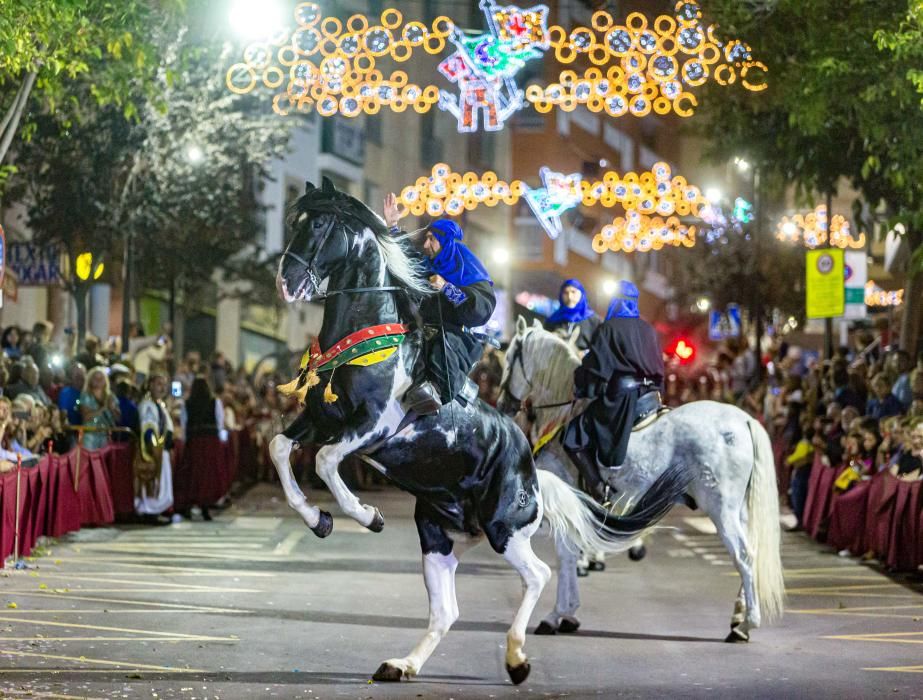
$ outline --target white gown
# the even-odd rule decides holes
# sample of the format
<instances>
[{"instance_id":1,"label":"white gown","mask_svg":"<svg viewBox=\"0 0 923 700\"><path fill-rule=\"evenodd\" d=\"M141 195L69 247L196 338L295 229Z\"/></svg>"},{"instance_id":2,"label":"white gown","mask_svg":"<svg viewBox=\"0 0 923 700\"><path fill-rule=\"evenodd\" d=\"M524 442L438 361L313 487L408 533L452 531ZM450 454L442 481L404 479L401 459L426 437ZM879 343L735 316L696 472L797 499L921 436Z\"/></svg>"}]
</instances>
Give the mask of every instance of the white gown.
<instances>
[{"instance_id":1,"label":"white gown","mask_svg":"<svg viewBox=\"0 0 923 700\"><path fill-rule=\"evenodd\" d=\"M156 493L147 494L144 484L141 488L141 494L135 498L135 511L141 515L158 515L169 509L173 504L172 469L170 450L164 449L162 453L161 471ZM141 403L139 407L140 426L142 441L147 430L153 430L156 435L160 436L160 416L157 404L148 396ZM164 433L173 432L173 425L169 412L164 411Z\"/></svg>"}]
</instances>

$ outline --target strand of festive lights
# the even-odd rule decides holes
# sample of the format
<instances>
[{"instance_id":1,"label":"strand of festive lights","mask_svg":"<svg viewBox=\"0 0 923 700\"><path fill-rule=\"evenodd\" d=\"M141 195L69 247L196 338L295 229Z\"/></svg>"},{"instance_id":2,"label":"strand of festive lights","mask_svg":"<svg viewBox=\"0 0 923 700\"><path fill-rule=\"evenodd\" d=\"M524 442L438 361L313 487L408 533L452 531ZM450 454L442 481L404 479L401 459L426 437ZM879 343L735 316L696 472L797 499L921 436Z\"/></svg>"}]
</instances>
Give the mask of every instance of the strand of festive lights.
<instances>
[{"instance_id":1,"label":"strand of festive lights","mask_svg":"<svg viewBox=\"0 0 923 700\"><path fill-rule=\"evenodd\" d=\"M813 249L828 244L828 221L826 205L820 205L812 212L805 215L797 214L791 217L783 217L777 227L776 238L782 241L790 243L802 243L805 247ZM857 238L853 236L849 222L841 215L834 215L830 223L829 245L843 249L865 249L867 241L866 233L861 232Z\"/></svg>"},{"instance_id":2,"label":"strand of festive lights","mask_svg":"<svg viewBox=\"0 0 923 700\"><path fill-rule=\"evenodd\" d=\"M556 238L563 229L561 215L581 204L588 207L599 205L609 208L621 206L626 214L603 228L593 239L593 249L600 253L607 250L627 252L657 250L667 245L692 247L695 243L696 227L682 224L679 217L698 215L706 200L699 188L689 185L682 176L674 176L668 163L656 163L648 173L604 173L601 179L592 182L584 180L580 174L563 175L546 168L541 168L542 187L532 188L518 179L508 183L491 171L479 174L473 172L457 173L444 163L434 165L430 177L421 177L412 185L406 187L400 192L401 215L456 216L482 205L495 206L501 202L511 206L524 199L551 238Z\"/></svg>"},{"instance_id":3,"label":"strand of festive lights","mask_svg":"<svg viewBox=\"0 0 923 700\"><path fill-rule=\"evenodd\" d=\"M261 87L278 91L272 105L278 114L316 109L321 116L375 114L384 107L400 112L410 108L423 114L435 106L456 116L459 131L501 130L509 117L530 102L539 113L558 107L569 112L579 105L614 116L674 113L690 117L698 103L690 90L711 79L724 86L739 82L749 91L765 90L766 65L753 59L749 47L739 41L722 42L715 37L714 26L702 24L699 6L693 2L678 1L674 16L660 15L651 24L643 14L631 13L622 26L606 11L595 12L590 26L567 30L559 25L547 26L549 10L544 4L528 8L498 5L495 0L480 0L488 31L472 32L460 29L449 17L441 16L429 23L405 20L400 10L386 9L375 21L357 13L344 22L335 17L324 17L317 2L301 3L295 10L295 31L282 30L244 50L243 61L230 67L225 78L229 89L242 95ZM451 44L455 50L438 65L438 71L457 87L457 94L432 84L414 84L403 70L383 71L382 61L406 62L420 49L433 56L441 53ZM585 59L594 65L580 74L566 69L548 86L530 85L524 92L514 80L527 63L552 51L562 65Z\"/></svg>"},{"instance_id":4,"label":"strand of festive lights","mask_svg":"<svg viewBox=\"0 0 923 700\"><path fill-rule=\"evenodd\" d=\"M892 307L901 305L903 302L904 290L887 291L878 286L874 281L868 280L865 286L865 305L873 307Z\"/></svg>"}]
</instances>

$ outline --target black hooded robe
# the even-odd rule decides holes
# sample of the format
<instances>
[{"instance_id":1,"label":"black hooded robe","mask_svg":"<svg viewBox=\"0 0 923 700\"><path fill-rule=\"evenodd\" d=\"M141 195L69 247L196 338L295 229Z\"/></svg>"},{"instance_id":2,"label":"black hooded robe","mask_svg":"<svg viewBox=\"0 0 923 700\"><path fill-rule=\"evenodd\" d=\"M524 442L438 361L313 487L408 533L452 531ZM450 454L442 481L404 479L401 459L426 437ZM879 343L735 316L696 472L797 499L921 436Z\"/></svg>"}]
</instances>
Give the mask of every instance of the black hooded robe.
<instances>
[{"instance_id":1,"label":"black hooded robe","mask_svg":"<svg viewBox=\"0 0 923 700\"><path fill-rule=\"evenodd\" d=\"M566 321L554 323L546 321L544 327L545 330L553 333L568 341L575 328L580 328L576 341L576 348L582 352L589 348L593 335L602 322L599 316L594 314L576 323Z\"/></svg>"},{"instance_id":2,"label":"black hooded robe","mask_svg":"<svg viewBox=\"0 0 923 700\"><path fill-rule=\"evenodd\" d=\"M652 389L660 389L665 373L662 352L655 330L643 319L614 317L602 323L594 334L588 352L575 372L575 392L577 397L594 399L585 412L569 423L564 436L564 445L569 450L595 449L598 462L609 467L621 466L625 458L637 401L640 395ZM651 380L655 386L624 389L619 380L626 377Z\"/></svg>"},{"instance_id":3,"label":"black hooded robe","mask_svg":"<svg viewBox=\"0 0 923 700\"><path fill-rule=\"evenodd\" d=\"M490 319L496 305L496 298L491 284L487 281L479 281L469 286L457 287L448 283L448 290L426 297L421 304L420 313L424 326L426 365L426 377L438 388L443 404L448 403L456 396L464 385L467 375L481 358L483 350L481 341L462 329L482 326Z\"/></svg>"}]
</instances>

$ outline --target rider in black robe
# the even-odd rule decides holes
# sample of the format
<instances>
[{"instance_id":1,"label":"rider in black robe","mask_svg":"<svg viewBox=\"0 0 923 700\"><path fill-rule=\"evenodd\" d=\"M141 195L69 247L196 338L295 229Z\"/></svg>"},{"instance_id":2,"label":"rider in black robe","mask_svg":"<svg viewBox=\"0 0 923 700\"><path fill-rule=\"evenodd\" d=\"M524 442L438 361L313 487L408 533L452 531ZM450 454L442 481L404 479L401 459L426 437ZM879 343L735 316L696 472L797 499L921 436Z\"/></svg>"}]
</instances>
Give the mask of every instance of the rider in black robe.
<instances>
[{"instance_id":1,"label":"rider in black robe","mask_svg":"<svg viewBox=\"0 0 923 700\"><path fill-rule=\"evenodd\" d=\"M482 341L470 331L487 323L497 305L492 282L482 263L461 241L464 231L451 219L441 219L432 223L426 231L423 252L428 259L426 265L431 274L430 283L437 293L424 298L419 309L424 328L424 361L415 373L413 386L407 393L405 403L419 414L435 412L439 407L452 401L466 387L468 375L482 355ZM402 233L394 227L397 214L395 199L392 195L385 200L385 220L395 233ZM464 399L472 401L477 397L476 390Z\"/></svg>"},{"instance_id":2,"label":"rider in black robe","mask_svg":"<svg viewBox=\"0 0 923 700\"><path fill-rule=\"evenodd\" d=\"M576 341L576 348L582 352L588 349L594 333L602 321L589 305L585 289L578 279L567 279L561 286L559 293L559 308L547 318L543 327L568 341L575 329L579 329Z\"/></svg>"},{"instance_id":3,"label":"rider in black robe","mask_svg":"<svg viewBox=\"0 0 923 700\"><path fill-rule=\"evenodd\" d=\"M598 466L613 468L620 466L625 458L638 398L647 392L661 390L664 374L662 351L655 330L639 316L637 303L638 291L634 284L622 281L607 315L607 319L597 330L580 367L575 370L575 397L593 399L586 411L569 423L564 436L565 449L580 469L591 490L597 490L601 484L598 472Z\"/></svg>"}]
</instances>

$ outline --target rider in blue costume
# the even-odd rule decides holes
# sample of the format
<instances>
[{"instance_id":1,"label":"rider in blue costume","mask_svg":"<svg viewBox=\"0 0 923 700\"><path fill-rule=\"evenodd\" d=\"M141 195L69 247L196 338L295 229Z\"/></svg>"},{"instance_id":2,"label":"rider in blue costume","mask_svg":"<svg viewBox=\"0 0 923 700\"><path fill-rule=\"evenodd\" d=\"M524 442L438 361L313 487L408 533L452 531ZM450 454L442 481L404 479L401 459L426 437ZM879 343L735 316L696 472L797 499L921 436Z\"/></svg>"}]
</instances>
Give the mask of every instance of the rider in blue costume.
<instances>
[{"instance_id":1,"label":"rider in blue costume","mask_svg":"<svg viewBox=\"0 0 923 700\"><path fill-rule=\"evenodd\" d=\"M585 289L578 279L568 279L562 283L559 293L560 307L546 319L544 326L545 330L555 333L565 339L569 339L574 330L579 328L579 333L576 340L576 347L582 352L588 349L593 335L602 321L589 304Z\"/></svg>"},{"instance_id":2,"label":"rider in blue costume","mask_svg":"<svg viewBox=\"0 0 923 700\"><path fill-rule=\"evenodd\" d=\"M564 434L564 447L585 478L591 490L597 490L600 485L599 466L614 468L622 465L626 454L637 402L642 394L661 389L664 373L662 350L655 330L639 316L637 286L623 280L608 310L606 320L596 331L580 367L575 370L575 396L592 400L586 411L569 423Z\"/></svg>"},{"instance_id":3,"label":"rider in blue costume","mask_svg":"<svg viewBox=\"0 0 923 700\"><path fill-rule=\"evenodd\" d=\"M430 284L438 293L424 298L419 309L424 328L424 364L415 374L413 385L406 395L405 403L419 414L433 413L442 405L449 403L466 388L468 374L482 355L482 341L469 330L486 324L493 313L496 303L493 284L486 269L470 249L462 243L463 230L451 219L438 219L426 229L422 249L430 275ZM385 222L394 230L396 206L393 195L385 200ZM473 394L463 394L462 398L469 402L476 399L476 388Z\"/></svg>"}]
</instances>

